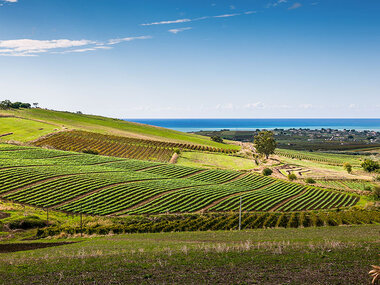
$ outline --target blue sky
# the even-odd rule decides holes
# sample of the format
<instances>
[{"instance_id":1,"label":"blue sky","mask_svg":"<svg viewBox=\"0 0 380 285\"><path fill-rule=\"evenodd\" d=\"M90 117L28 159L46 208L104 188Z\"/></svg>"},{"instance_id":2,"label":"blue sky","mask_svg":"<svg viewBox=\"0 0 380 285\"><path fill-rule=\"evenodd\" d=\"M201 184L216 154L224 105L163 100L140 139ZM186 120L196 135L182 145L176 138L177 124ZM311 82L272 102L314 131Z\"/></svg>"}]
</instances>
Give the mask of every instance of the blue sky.
<instances>
[{"instance_id":1,"label":"blue sky","mask_svg":"<svg viewBox=\"0 0 380 285\"><path fill-rule=\"evenodd\" d=\"M19 100L29 102L39 102L41 107L61 110L76 111L122 118L323 118L351 117L380 118L380 0L249 0L241 1L191 0L153 1L141 0L0 0L0 99Z\"/></svg>"}]
</instances>

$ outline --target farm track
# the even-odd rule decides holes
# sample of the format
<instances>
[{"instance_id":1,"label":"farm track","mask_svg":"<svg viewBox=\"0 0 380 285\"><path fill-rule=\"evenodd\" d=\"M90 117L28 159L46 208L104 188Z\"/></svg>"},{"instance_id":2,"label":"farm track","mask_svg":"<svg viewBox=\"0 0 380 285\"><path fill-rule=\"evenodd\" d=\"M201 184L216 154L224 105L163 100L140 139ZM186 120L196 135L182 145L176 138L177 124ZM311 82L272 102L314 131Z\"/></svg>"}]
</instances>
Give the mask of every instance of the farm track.
<instances>
[{"instance_id":1,"label":"farm track","mask_svg":"<svg viewBox=\"0 0 380 285\"><path fill-rule=\"evenodd\" d=\"M290 197L283 201L279 203L270 209L269 210L268 212L274 212L279 208L292 200L297 198L304 194L307 190L306 188L305 190L304 190L300 193L291 197Z\"/></svg>"},{"instance_id":2,"label":"farm track","mask_svg":"<svg viewBox=\"0 0 380 285\"><path fill-rule=\"evenodd\" d=\"M270 186L276 182L271 182L273 183L268 184L254 190L249 190L232 194L225 197L223 197L213 202L205 207L201 209L194 213L202 213L213 207L217 205L225 200L229 199L229 198L237 196L254 191L258 191L263 189L269 186Z\"/></svg>"}]
</instances>

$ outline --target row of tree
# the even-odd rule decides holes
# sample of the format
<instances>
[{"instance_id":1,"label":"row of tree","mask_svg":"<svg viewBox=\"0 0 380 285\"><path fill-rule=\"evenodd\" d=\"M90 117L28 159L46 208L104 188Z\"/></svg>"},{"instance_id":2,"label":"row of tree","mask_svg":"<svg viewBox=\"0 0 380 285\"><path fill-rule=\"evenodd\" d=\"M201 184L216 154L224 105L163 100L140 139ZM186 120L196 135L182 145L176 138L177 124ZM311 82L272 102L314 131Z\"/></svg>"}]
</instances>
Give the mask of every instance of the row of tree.
<instances>
[{"instance_id":1,"label":"row of tree","mask_svg":"<svg viewBox=\"0 0 380 285\"><path fill-rule=\"evenodd\" d=\"M27 108L25 109L31 108L31 104L22 102L12 102L9 100L3 100L5 101L0 101L0 109L6 110L7 109L14 109ZM38 107L38 103L33 103L34 107Z\"/></svg>"}]
</instances>

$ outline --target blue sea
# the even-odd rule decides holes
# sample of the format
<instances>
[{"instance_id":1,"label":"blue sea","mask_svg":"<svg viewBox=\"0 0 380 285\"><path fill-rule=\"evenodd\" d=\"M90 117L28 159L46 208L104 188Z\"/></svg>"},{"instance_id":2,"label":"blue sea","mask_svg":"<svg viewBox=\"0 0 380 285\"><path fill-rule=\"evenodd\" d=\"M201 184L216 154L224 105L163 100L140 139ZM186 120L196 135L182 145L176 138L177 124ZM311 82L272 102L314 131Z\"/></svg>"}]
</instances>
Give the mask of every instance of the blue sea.
<instances>
[{"instance_id":1,"label":"blue sea","mask_svg":"<svg viewBox=\"0 0 380 285\"><path fill-rule=\"evenodd\" d=\"M322 128L341 129L371 130L380 131L380 119L124 119L129 121L158 126L185 132L191 132L203 130L205 131L212 130L230 129L231 130L241 130L272 129L279 128L283 129L298 128L320 129Z\"/></svg>"}]
</instances>

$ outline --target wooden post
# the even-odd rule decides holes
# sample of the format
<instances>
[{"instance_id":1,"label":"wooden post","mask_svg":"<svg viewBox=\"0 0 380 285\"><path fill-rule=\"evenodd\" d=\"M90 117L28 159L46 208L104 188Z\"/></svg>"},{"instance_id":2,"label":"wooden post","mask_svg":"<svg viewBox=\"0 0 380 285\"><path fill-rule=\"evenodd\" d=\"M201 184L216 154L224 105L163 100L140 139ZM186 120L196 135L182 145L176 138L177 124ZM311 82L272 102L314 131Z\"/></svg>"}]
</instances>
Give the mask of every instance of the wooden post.
<instances>
[{"instance_id":1,"label":"wooden post","mask_svg":"<svg viewBox=\"0 0 380 285\"><path fill-rule=\"evenodd\" d=\"M239 232L241 229L241 218L242 204L242 198L240 195L240 201L239 216Z\"/></svg>"}]
</instances>

